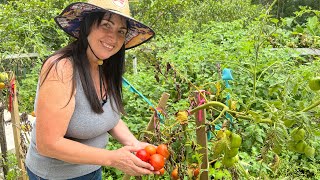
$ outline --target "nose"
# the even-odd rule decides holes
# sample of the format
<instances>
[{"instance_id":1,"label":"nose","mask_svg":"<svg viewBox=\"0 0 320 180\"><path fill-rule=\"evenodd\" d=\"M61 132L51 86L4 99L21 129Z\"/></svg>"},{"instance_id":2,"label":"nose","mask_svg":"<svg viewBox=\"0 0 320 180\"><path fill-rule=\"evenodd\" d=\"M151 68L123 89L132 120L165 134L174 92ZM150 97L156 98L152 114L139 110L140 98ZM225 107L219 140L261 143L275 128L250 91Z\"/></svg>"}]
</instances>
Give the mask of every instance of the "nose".
<instances>
[{"instance_id":1,"label":"nose","mask_svg":"<svg viewBox=\"0 0 320 180\"><path fill-rule=\"evenodd\" d=\"M110 30L108 34L107 35L108 39L110 43L116 43L118 39L117 34L115 30Z\"/></svg>"}]
</instances>

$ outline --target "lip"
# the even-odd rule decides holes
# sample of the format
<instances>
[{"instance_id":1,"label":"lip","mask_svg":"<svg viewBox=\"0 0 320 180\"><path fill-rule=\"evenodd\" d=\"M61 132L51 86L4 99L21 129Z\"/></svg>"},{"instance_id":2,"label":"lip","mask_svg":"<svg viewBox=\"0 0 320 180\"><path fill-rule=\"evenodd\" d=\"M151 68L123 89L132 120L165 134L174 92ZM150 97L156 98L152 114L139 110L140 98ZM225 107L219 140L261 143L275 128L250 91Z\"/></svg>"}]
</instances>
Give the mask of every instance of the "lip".
<instances>
[{"instance_id":1,"label":"lip","mask_svg":"<svg viewBox=\"0 0 320 180\"><path fill-rule=\"evenodd\" d=\"M111 50L115 47L114 46L109 44L110 43L106 43L101 41L102 46L107 49L110 50Z\"/></svg>"}]
</instances>

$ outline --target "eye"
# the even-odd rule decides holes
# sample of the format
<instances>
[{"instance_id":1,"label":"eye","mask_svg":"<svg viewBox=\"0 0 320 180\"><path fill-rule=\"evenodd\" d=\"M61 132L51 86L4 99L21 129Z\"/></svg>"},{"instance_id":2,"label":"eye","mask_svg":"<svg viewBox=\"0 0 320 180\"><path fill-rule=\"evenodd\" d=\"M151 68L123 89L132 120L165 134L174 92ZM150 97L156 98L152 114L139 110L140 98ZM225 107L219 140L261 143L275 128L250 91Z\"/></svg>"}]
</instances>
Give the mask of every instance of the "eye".
<instances>
[{"instance_id":1,"label":"eye","mask_svg":"<svg viewBox=\"0 0 320 180\"><path fill-rule=\"evenodd\" d=\"M120 34L124 36L128 33L127 32L126 30L119 30L119 34Z\"/></svg>"}]
</instances>

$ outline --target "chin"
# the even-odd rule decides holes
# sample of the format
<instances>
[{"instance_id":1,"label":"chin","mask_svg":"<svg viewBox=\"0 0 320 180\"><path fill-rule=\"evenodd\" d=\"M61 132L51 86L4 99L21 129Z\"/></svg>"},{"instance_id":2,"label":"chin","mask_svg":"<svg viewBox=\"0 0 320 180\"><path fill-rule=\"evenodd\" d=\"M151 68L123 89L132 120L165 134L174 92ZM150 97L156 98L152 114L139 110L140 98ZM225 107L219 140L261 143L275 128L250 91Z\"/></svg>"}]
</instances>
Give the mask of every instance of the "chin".
<instances>
[{"instance_id":1,"label":"chin","mask_svg":"<svg viewBox=\"0 0 320 180\"><path fill-rule=\"evenodd\" d=\"M103 59L107 59L111 57L111 55L103 55L101 56Z\"/></svg>"}]
</instances>

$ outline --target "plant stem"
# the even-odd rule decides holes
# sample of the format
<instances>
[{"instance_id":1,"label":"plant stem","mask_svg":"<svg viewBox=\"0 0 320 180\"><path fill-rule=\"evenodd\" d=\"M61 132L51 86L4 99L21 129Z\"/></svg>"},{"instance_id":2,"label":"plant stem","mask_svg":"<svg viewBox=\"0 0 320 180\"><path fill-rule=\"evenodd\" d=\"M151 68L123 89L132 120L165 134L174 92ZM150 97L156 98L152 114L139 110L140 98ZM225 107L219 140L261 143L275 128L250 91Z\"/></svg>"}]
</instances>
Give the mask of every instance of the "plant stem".
<instances>
[{"instance_id":1,"label":"plant stem","mask_svg":"<svg viewBox=\"0 0 320 180\"><path fill-rule=\"evenodd\" d=\"M182 124L182 128L184 133L184 137L185 143L188 139L187 126L189 124L185 123L187 124ZM186 148L185 151L186 151L185 154L185 158L188 162L188 157L189 159L188 155L190 152L190 147L184 147Z\"/></svg>"},{"instance_id":2,"label":"plant stem","mask_svg":"<svg viewBox=\"0 0 320 180\"><path fill-rule=\"evenodd\" d=\"M195 113L200 110L207 109L209 108L207 107L214 106L219 106L224 108L222 109L229 109L226 105L220 102L216 101L212 101L208 102L191 110L189 113L191 114Z\"/></svg>"},{"instance_id":3,"label":"plant stem","mask_svg":"<svg viewBox=\"0 0 320 180\"><path fill-rule=\"evenodd\" d=\"M320 100L317 101L309 106L302 110L300 111L302 112L306 112L314 108L320 104Z\"/></svg>"}]
</instances>

